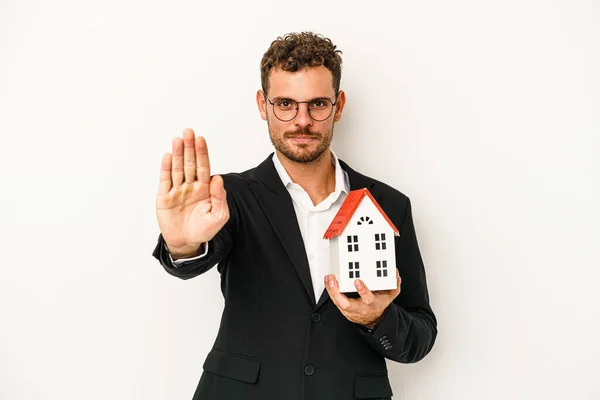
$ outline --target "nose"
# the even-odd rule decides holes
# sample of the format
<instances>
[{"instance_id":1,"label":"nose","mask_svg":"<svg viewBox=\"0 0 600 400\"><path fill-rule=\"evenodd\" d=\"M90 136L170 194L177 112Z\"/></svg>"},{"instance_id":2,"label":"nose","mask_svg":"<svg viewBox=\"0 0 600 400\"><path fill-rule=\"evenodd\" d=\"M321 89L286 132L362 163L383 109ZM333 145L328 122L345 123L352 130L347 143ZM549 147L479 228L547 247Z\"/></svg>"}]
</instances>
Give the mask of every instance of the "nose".
<instances>
[{"instance_id":1,"label":"nose","mask_svg":"<svg viewBox=\"0 0 600 400\"><path fill-rule=\"evenodd\" d=\"M305 127L310 126L314 123L308 112L308 104L304 103L300 103L302 104L298 104L298 112L295 118L294 119L294 124L298 127Z\"/></svg>"}]
</instances>

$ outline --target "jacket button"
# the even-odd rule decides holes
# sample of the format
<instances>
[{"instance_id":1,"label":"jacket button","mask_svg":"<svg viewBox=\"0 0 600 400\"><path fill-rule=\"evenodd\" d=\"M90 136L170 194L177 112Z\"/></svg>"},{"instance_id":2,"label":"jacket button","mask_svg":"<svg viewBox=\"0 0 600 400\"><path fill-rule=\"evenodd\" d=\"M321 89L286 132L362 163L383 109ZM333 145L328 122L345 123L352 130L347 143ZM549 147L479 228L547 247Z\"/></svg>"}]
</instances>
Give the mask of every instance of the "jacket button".
<instances>
[{"instance_id":1,"label":"jacket button","mask_svg":"<svg viewBox=\"0 0 600 400\"><path fill-rule=\"evenodd\" d=\"M304 370L305 374L309 376L313 375L315 371L315 368L311 365L307 365Z\"/></svg>"},{"instance_id":2,"label":"jacket button","mask_svg":"<svg viewBox=\"0 0 600 400\"><path fill-rule=\"evenodd\" d=\"M315 323L316 323L320 322L321 318L321 315L318 313L313 313L311 317L311 320Z\"/></svg>"}]
</instances>

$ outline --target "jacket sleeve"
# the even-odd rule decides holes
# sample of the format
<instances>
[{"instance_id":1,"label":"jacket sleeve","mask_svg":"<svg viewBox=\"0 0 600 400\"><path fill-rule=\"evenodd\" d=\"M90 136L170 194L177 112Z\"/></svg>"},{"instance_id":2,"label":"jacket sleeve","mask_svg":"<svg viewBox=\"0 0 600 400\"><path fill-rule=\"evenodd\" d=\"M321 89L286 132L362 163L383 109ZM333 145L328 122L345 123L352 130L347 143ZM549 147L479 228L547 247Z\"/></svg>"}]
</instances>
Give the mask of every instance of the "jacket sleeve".
<instances>
[{"instance_id":1,"label":"jacket sleeve","mask_svg":"<svg viewBox=\"0 0 600 400\"><path fill-rule=\"evenodd\" d=\"M385 312L384 317L373 331L369 332L355 324L356 331L381 355L391 360L403 363L413 363L421 360L429 353L435 341L437 334L437 321L429 303L429 298L423 261L419 250L412 215L410 201L407 197L403 221L399 237L396 238L396 263L401 279L401 291Z\"/></svg>"},{"instance_id":2,"label":"jacket sleeve","mask_svg":"<svg viewBox=\"0 0 600 400\"><path fill-rule=\"evenodd\" d=\"M166 248L162 234L159 234L158 241L154 250L153 255L168 273L182 279L189 279L204 273L228 256L234 244L234 237L236 218L235 203L229 191L227 193L227 201L230 214L230 218L224 226L208 243L208 251L204 256L180 263L174 264Z\"/></svg>"}]
</instances>

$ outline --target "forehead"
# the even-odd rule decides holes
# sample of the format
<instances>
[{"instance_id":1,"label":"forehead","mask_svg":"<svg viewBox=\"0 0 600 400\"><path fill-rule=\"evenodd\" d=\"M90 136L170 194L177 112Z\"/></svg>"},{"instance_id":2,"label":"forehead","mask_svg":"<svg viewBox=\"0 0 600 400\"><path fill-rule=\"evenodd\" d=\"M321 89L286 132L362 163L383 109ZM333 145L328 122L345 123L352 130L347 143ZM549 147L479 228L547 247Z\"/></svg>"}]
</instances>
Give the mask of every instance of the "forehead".
<instances>
[{"instance_id":1,"label":"forehead","mask_svg":"<svg viewBox=\"0 0 600 400\"><path fill-rule=\"evenodd\" d=\"M285 71L279 68L271 70L269 78L269 91L268 95L271 97L287 97L295 99L310 99L318 97L335 97L333 86L333 77L331 72L324 66L320 66L314 68L304 69L294 72Z\"/></svg>"}]
</instances>

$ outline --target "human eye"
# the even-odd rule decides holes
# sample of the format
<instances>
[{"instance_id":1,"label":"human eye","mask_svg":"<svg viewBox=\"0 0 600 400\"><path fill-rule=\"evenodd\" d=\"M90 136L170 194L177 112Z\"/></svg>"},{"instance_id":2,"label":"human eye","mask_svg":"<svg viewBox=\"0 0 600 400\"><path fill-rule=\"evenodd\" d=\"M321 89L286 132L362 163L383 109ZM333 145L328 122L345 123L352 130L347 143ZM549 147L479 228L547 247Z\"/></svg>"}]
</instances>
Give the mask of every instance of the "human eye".
<instances>
[{"instance_id":1,"label":"human eye","mask_svg":"<svg viewBox=\"0 0 600 400\"><path fill-rule=\"evenodd\" d=\"M291 109L295 108L295 106L294 102L288 99L280 99L275 102L276 106L281 109Z\"/></svg>"},{"instance_id":2,"label":"human eye","mask_svg":"<svg viewBox=\"0 0 600 400\"><path fill-rule=\"evenodd\" d=\"M316 99L311 101L310 106L312 108L320 109L328 107L329 103L330 102L326 99Z\"/></svg>"}]
</instances>

